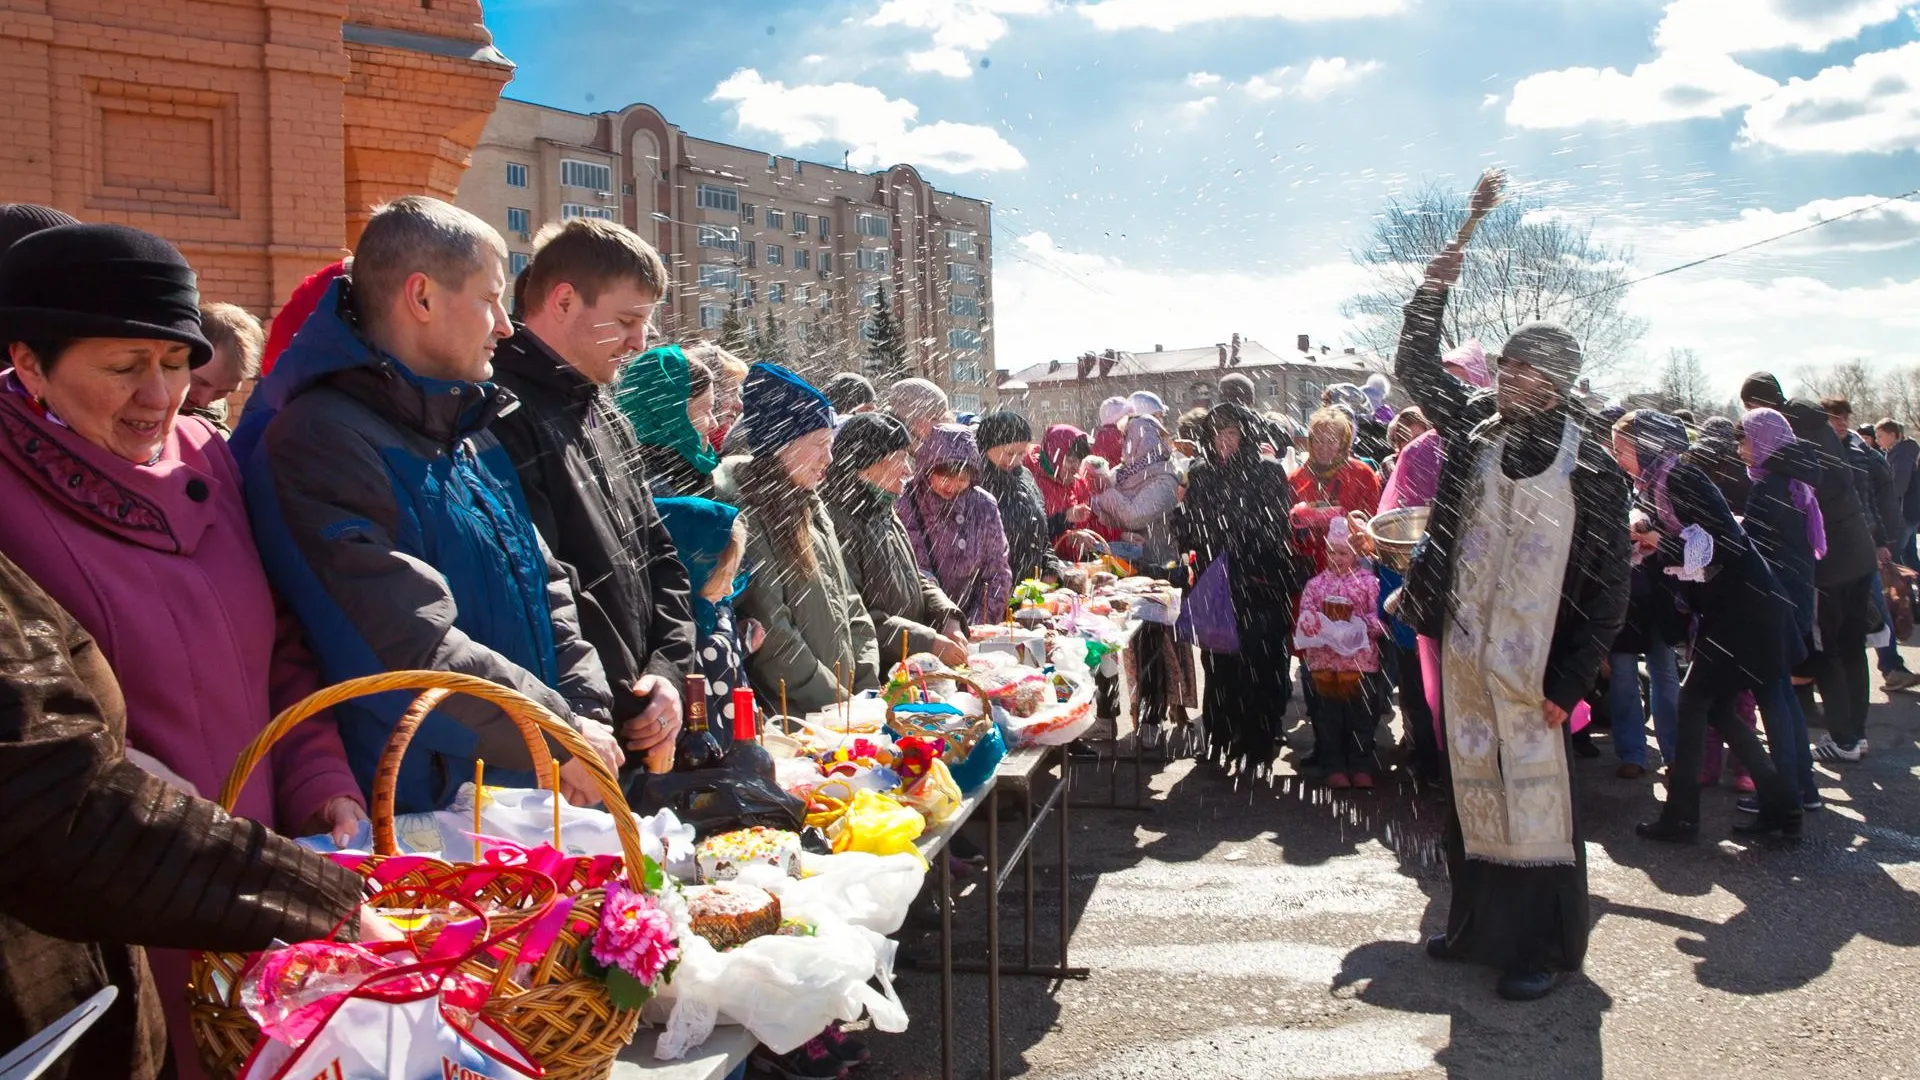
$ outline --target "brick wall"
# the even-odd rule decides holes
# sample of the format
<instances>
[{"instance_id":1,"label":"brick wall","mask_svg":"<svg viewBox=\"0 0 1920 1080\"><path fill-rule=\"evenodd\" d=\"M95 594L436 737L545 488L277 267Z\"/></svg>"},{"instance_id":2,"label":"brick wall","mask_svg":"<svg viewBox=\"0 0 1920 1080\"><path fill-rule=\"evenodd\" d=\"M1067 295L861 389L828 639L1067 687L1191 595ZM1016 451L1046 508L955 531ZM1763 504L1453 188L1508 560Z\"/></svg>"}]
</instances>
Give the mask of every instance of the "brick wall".
<instances>
[{"instance_id":1,"label":"brick wall","mask_svg":"<svg viewBox=\"0 0 1920 1080\"><path fill-rule=\"evenodd\" d=\"M356 236L370 203L418 191L450 199L511 68L488 49L491 42L473 0L172 0L0 0L0 141L0 200L48 203L87 221L120 222L156 232L177 244L198 269L205 298L239 303L266 318L312 270L339 257ZM347 24L414 35L398 45L345 43Z\"/></svg>"}]
</instances>

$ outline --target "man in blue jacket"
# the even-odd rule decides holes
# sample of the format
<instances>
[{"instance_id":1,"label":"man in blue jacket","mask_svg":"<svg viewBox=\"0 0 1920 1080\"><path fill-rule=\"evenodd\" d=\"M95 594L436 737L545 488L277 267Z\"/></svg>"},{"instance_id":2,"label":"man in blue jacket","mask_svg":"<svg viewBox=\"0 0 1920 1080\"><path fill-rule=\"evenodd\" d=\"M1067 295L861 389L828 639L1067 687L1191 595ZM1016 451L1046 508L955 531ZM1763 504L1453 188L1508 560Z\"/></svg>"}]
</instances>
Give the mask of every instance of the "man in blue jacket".
<instances>
[{"instance_id":1,"label":"man in blue jacket","mask_svg":"<svg viewBox=\"0 0 1920 1080\"><path fill-rule=\"evenodd\" d=\"M494 349L512 330L503 304L505 247L494 230L472 214L430 197L406 197L375 210L356 248L350 276L336 281L253 397L231 444L242 465L254 530L269 576L299 615L328 682L392 670L431 669L475 675L517 690L575 726L611 767L623 756L609 726L611 694L598 657L579 631L572 583L532 525L515 470L487 425L515 402L490 380ZM396 810L407 813L444 807L483 757L490 783L532 787L531 758L514 724L495 707L457 696L440 706L416 734L400 770ZM335 709L351 766L368 789L382 750L410 695L388 694ZM584 766L556 749L565 793L574 802L597 802Z\"/></svg>"}]
</instances>

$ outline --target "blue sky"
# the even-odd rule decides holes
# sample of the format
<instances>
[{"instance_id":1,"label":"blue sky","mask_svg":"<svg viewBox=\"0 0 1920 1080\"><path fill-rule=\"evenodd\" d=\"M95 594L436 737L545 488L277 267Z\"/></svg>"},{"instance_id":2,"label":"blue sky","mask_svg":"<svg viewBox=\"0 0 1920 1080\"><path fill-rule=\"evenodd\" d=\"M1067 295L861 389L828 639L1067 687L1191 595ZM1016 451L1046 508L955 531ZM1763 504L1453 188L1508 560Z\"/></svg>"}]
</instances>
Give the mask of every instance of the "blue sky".
<instances>
[{"instance_id":1,"label":"blue sky","mask_svg":"<svg viewBox=\"0 0 1920 1080\"><path fill-rule=\"evenodd\" d=\"M855 0L694 4L653 0L492 0L485 15L499 45L520 66L509 96L589 112L645 101L694 134L865 168L912 160L938 187L994 201L998 360L1006 368L1095 348L1208 345L1237 330L1277 347L1303 332L1337 345L1350 330L1337 306L1360 282L1348 256L1387 197L1435 179L1464 190L1487 164L1505 165L1522 188L1634 250L1636 272L1658 270L1920 187L1920 7L1907 0ZM1864 355L1884 367L1920 364L1920 201L1906 201L1771 247L1635 287L1627 303L1649 322L1646 355L1692 347L1724 390L1757 366L1782 371Z\"/></svg>"}]
</instances>

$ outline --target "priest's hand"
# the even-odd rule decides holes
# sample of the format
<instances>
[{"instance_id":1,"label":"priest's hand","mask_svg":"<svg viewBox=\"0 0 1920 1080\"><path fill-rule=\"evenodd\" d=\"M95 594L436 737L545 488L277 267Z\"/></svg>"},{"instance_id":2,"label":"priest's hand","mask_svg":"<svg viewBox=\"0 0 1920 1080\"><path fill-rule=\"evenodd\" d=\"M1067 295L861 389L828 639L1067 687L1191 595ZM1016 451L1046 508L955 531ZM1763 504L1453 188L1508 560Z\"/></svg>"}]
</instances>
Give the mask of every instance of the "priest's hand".
<instances>
[{"instance_id":1,"label":"priest's hand","mask_svg":"<svg viewBox=\"0 0 1920 1080\"><path fill-rule=\"evenodd\" d=\"M1568 722L1569 712L1551 701L1545 701L1543 705L1543 712L1546 723L1550 728L1561 728Z\"/></svg>"}]
</instances>

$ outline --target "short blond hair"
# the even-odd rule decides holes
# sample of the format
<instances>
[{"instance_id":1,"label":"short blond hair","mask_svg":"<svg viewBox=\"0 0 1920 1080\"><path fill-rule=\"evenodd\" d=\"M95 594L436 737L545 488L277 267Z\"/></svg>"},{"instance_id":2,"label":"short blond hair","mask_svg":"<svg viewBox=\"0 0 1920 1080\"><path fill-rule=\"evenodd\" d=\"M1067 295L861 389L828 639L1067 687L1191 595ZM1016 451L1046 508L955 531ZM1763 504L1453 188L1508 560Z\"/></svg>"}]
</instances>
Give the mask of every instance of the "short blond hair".
<instances>
[{"instance_id":1,"label":"short blond hair","mask_svg":"<svg viewBox=\"0 0 1920 1080\"><path fill-rule=\"evenodd\" d=\"M749 372L749 365L726 349L714 343L701 343L685 347L683 351L690 361L702 363L717 377L724 375L725 381L736 387L743 382Z\"/></svg>"},{"instance_id":2,"label":"short blond hair","mask_svg":"<svg viewBox=\"0 0 1920 1080\"><path fill-rule=\"evenodd\" d=\"M1335 406L1325 406L1310 414L1307 425L1309 437L1317 430L1323 427L1333 427L1338 428L1345 444L1351 445L1353 439L1354 431L1353 419L1345 409Z\"/></svg>"},{"instance_id":3,"label":"short blond hair","mask_svg":"<svg viewBox=\"0 0 1920 1080\"><path fill-rule=\"evenodd\" d=\"M201 313L203 334L216 352L229 350L240 359L240 376L244 380L259 376L265 344L265 333L261 322L251 313L238 305L222 302L201 305Z\"/></svg>"}]
</instances>

